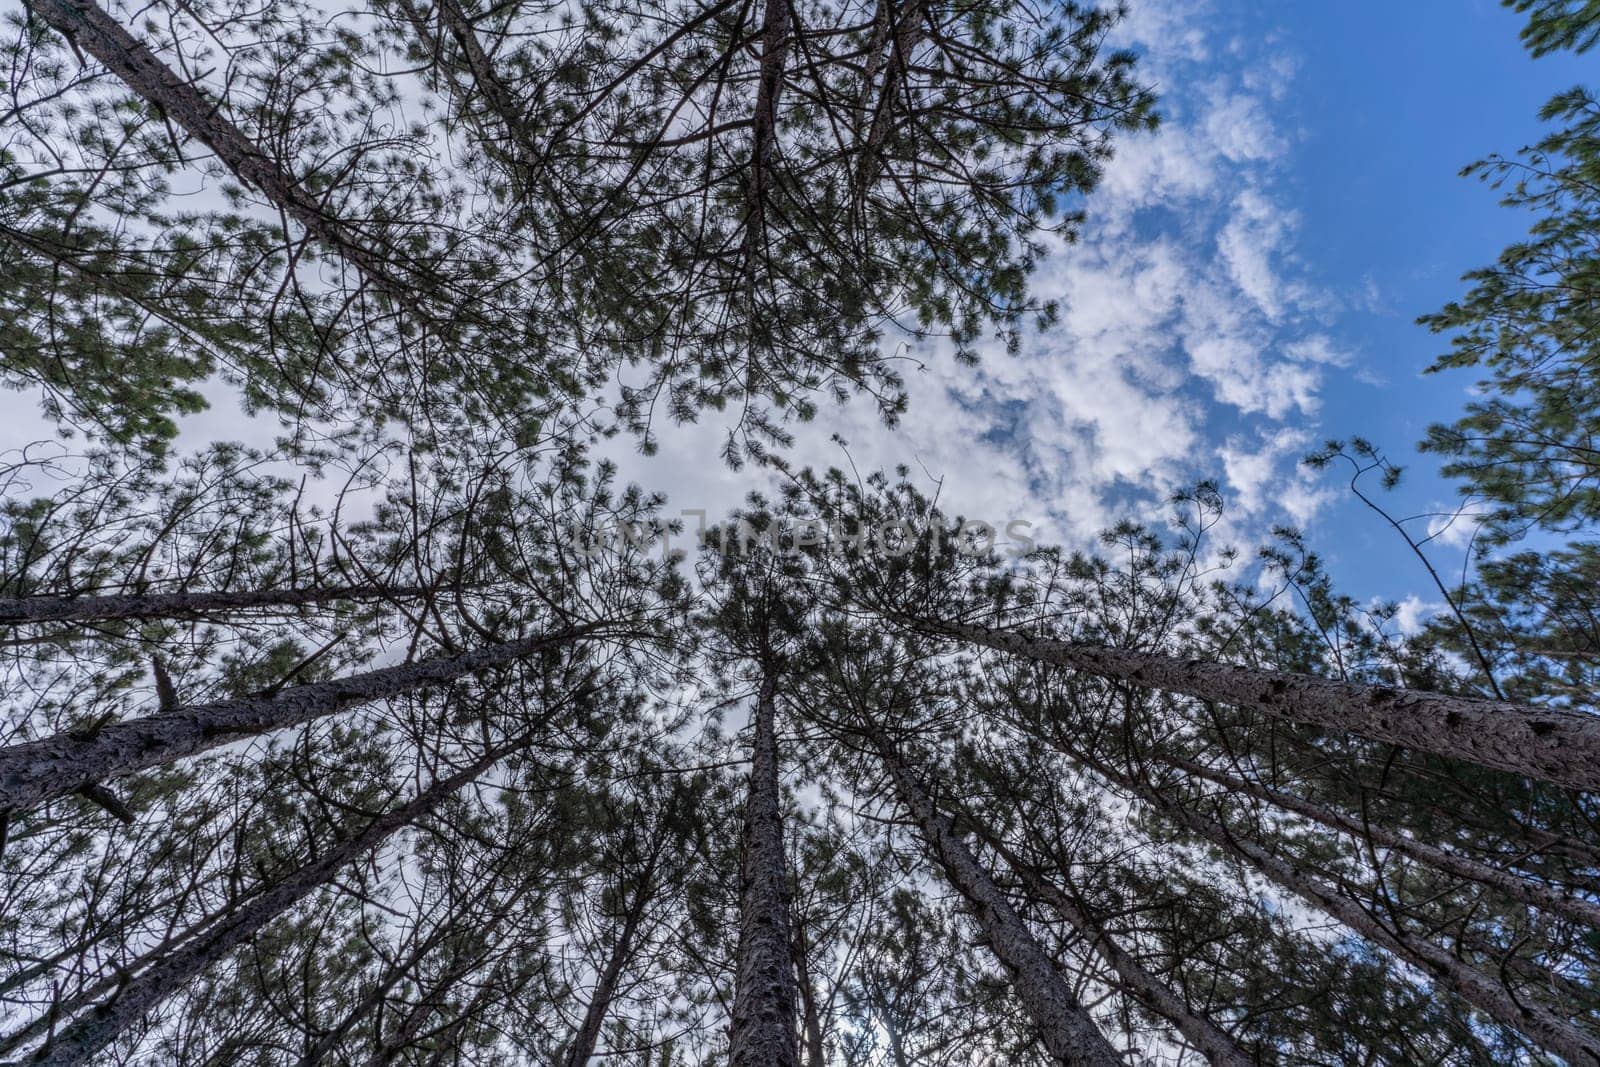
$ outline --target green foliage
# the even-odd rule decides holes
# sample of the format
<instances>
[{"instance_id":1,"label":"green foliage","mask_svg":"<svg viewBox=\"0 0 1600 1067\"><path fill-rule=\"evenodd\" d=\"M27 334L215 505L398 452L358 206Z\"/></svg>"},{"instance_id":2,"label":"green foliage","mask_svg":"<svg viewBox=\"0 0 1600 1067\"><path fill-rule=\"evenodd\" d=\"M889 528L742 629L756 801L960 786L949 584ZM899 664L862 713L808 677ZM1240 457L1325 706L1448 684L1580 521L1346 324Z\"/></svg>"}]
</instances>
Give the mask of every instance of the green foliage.
<instances>
[{"instance_id":1,"label":"green foliage","mask_svg":"<svg viewBox=\"0 0 1600 1067\"><path fill-rule=\"evenodd\" d=\"M1542 56L1558 50L1569 49L1578 53L1586 52L1600 40L1600 4L1592 0L1501 0L1506 6L1529 17L1520 38L1534 56Z\"/></svg>"},{"instance_id":2,"label":"green foliage","mask_svg":"<svg viewBox=\"0 0 1600 1067\"><path fill-rule=\"evenodd\" d=\"M1536 214L1529 239L1506 248L1496 265L1467 275L1473 286L1465 298L1421 320L1434 331L1452 334L1452 348L1431 370L1483 367L1490 375L1480 383L1481 395L1453 425L1431 427L1423 449L1445 456L1444 471L1488 502L1490 527L1498 539L1510 539L1534 526L1565 532L1600 519L1600 466L1593 445L1599 432L1600 380L1596 374L1600 279L1600 106L1586 89L1574 89L1547 104L1543 117L1563 126L1517 159L1491 158L1468 169L1505 193L1505 203Z\"/></svg>"}]
</instances>

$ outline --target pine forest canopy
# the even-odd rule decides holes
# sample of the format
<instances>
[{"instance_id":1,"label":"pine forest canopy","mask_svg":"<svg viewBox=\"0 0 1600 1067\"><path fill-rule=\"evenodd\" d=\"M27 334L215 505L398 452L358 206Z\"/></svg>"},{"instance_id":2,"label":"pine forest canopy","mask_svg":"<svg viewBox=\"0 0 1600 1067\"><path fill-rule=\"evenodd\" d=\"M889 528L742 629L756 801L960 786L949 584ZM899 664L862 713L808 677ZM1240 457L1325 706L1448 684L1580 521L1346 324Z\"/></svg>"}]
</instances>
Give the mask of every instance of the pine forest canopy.
<instances>
[{"instance_id":1,"label":"pine forest canopy","mask_svg":"<svg viewBox=\"0 0 1600 1067\"><path fill-rule=\"evenodd\" d=\"M1012 560L903 471L797 470L784 451L823 402L862 394L891 425L907 404L887 337L945 337L959 360L1054 313L1029 283L1051 234L1074 234L1114 141L1156 122L1135 58L1106 43L1121 11L1067 2L707 0L685 3L374 0L369 8L32 0L8 18L0 168L0 350L6 385L40 397L62 440L4 458L0 570L6 714L0 740L0 1062L48 1064L637 1064L641 1067L1022 1064L1600 1064L1600 625L1594 336L1596 103L1582 88L1556 97L1542 145L1477 167L1535 219L1531 233L1427 324L1451 337L1438 368L1485 367L1479 400L1424 442L1490 510L1485 549L1442 613L1408 638L1334 586L1307 536L1286 530L1246 568L1216 538L1221 499L1209 484L1175 498L1171 532L1120 523L1096 554L1042 548ZM773 487L686 554L662 496L623 482L595 445L616 434L649 451L659 425L726 417L725 462L761 461ZM220 381L283 430L276 447L180 447L177 425ZM1593 2L1514 0L1531 52L1589 48L1600 36ZM1311 458L1399 478L1372 446L1353 440Z\"/></svg>"}]
</instances>

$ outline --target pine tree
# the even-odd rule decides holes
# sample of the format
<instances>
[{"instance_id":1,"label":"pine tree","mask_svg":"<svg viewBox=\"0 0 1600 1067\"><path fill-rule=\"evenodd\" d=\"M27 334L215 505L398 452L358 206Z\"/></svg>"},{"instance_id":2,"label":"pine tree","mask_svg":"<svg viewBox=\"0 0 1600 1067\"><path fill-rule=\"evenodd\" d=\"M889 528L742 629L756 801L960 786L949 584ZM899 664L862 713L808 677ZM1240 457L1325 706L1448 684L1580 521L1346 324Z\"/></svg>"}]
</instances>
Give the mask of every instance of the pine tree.
<instances>
[{"instance_id":1,"label":"pine tree","mask_svg":"<svg viewBox=\"0 0 1600 1067\"><path fill-rule=\"evenodd\" d=\"M891 423L905 402L882 332L944 333L964 360L987 330L1011 342L1039 306L1028 284L1052 232L1071 237L1114 135L1154 121L1130 57L1104 45L1118 11L1007 0L667 5L600 0L564 7L383 0L333 20L311 5L128 8L85 0L37 0L13 26L0 236L12 268L0 297L6 383L36 390L84 455L31 451L1 471L0 608L8 716L0 754L0 1054L40 1062L842 1064L1260 1062L1493 1064L1600 1061L1600 861L1588 461L1583 455L1590 100L1575 91L1513 197L1547 218L1435 326L1457 334L1456 363L1489 362L1492 397L1429 440L1490 504L1494 542L1533 524L1579 535L1568 549L1487 558L1444 616L1408 639L1337 590L1303 537L1286 534L1235 582L1210 569L1220 499L1210 486L1180 497L1174 538L1123 522L1101 552L1000 558L985 534L894 476L793 471L773 452L826 396L867 393ZM771 459L787 478L684 559L654 497L589 458L600 437L730 408L725 460ZM274 450L175 450L177 423L216 375L286 431ZM1586 8L1519 1L1534 51L1592 44ZM185 207L198 184L222 203Z\"/></svg>"}]
</instances>

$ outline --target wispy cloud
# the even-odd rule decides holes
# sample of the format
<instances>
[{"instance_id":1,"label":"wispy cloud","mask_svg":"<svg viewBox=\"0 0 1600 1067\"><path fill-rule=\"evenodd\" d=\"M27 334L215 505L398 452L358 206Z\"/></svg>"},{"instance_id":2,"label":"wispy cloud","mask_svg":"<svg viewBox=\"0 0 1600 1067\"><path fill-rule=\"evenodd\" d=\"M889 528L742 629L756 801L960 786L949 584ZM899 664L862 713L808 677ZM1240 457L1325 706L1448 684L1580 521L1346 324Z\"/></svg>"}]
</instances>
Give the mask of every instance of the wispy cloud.
<instances>
[{"instance_id":1,"label":"wispy cloud","mask_svg":"<svg viewBox=\"0 0 1600 1067\"><path fill-rule=\"evenodd\" d=\"M1330 497L1296 462L1310 442L1325 376L1348 361L1319 329L1331 299L1306 278L1296 247L1297 215L1277 186L1293 160L1294 142L1274 117L1295 76L1296 59L1269 46L1210 37L1205 4L1185 0L1136 2L1119 41L1144 52L1146 71L1163 88L1166 121L1156 134L1124 139L1089 204L1089 223L1078 244L1055 249L1035 281L1040 296L1060 300L1064 312L1055 327L1029 335L1014 358L995 346L976 370L954 366L935 342L915 349L922 369L911 375L911 415L895 432L882 428L864 403L825 412L801 432L795 460L832 465L845 460L831 435L850 441L850 457L862 470L907 464L915 477L942 481L942 495L957 510L1032 519L1049 540L1086 544L1100 528L1127 514L1161 522L1171 493L1201 478L1218 478L1233 507L1227 529L1252 540L1274 523L1310 523ZM710 460L721 428L701 425L664 434L660 458L629 462L630 472L685 507L735 507L753 476L720 471Z\"/></svg>"}]
</instances>

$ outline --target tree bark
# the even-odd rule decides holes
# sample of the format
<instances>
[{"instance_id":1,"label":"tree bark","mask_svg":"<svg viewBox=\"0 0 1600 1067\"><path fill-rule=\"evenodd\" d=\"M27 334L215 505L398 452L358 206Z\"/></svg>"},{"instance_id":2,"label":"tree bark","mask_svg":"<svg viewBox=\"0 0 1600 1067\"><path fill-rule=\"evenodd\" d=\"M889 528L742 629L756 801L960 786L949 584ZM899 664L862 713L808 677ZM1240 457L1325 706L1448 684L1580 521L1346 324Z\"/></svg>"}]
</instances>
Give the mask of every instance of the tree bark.
<instances>
[{"instance_id":1,"label":"tree bark","mask_svg":"<svg viewBox=\"0 0 1600 1067\"><path fill-rule=\"evenodd\" d=\"M114 971L97 979L66 999L54 1001L48 1011L0 1039L0 1056L8 1055L50 1029L53 1019L72 1017L98 999L111 993L124 982L127 976L140 974L148 967L166 956L175 946L195 940L220 924L228 915L228 911L218 911L205 916L182 929L171 932L155 945L143 951L131 963L120 966ZM39 973L46 973L61 961L57 960Z\"/></svg>"},{"instance_id":2,"label":"tree bark","mask_svg":"<svg viewBox=\"0 0 1600 1067\"><path fill-rule=\"evenodd\" d=\"M93 0L32 0L31 10L75 45L98 60L136 94L161 110L166 118L205 144L239 179L258 190L310 233L336 252L391 299L416 311L421 295L390 268L390 257L360 242L345 223L329 215L314 196L300 185L292 175L258 148L191 84L185 82Z\"/></svg>"},{"instance_id":3,"label":"tree bark","mask_svg":"<svg viewBox=\"0 0 1600 1067\"><path fill-rule=\"evenodd\" d=\"M1493 887L1522 904L1558 914L1600 931L1600 905L1459 854L1418 840L1405 834L1374 825L1259 782L1244 780L1183 758L1155 755L1158 760L1187 773L1308 818L1330 828L1339 830L1358 838L1370 838L1372 843L1399 853L1446 874Z\"/></svg>"},{"instance_id":4,"label":"tree bark","mask_svg":"<svg viewBox=\"0 0 1600 1067\"><path fill-rule=\"evenodd\" d=\"M1152 652L1077 644L972 624L938 622L890 612L887 617L918 630L961 639L1007 653L1145 687L1254 710L1277 717L1478 764L1573 788L1600 792L1600 715L1499 701L1348 682L1286 672L1252 669L1197 659L1181 659Z\"/></svg>"},{"instance_id":5,"label":"tree bark","mask_svg":"<svg viewBox=\"0 0 1600 1067\"><path fill-rule=\"evenodd\" d=\"M866 135L857 150L860 154L856 169L855 211L859 215L864 208L869 186L876 176L883 145L888 133L893 112L893 98L905 79L912 55L923 36L921 23L923 0L882 0L883 22L876 28L861 93L861 109L867 109L872 81L883 62L882 51L887 44L889 55L883 83L871 112Z\"/></svg>"},{"instance_id":6,"label":"tree bark","mask_svg":"<svg viewBox=\"0 0 1600 1067\"><path fill-rule=\"evenodd\" d=\"M775 721L776 673L765 670L755 707L753 749L742 839L740 929L729 1063L733 1067L800 1067L796 1023L796 988L791 950L787 861L783 844Z\"/></svg>"},{"instance_id":7,"label":"tree bark","mask_svg":"<svg viewBox=\"0 0 1600 1067\"><path fill-rule=\"evenodd\" d=\"M793 15L790 0L766 0L763 15L762 48L758 74L757 94L752 119L751 175L747 192L745 245L746 269L753 279L755 262L764 238L767 200L770 189L772 160L777 137L777 104L783 88Z\"/></svg>"},{"instance_id":8,"label":"tree bark","mask_svg":"<svg viewBox=\"0 0 1600 1067\"><path fill-rule=\"evenodd\" d=\"M69 597L45 596L0 599L0 625L100 620L193 618L253 609L317 605L337 601L407 598L424 595L428 590L421 587L338 586L334 587L251 591Z\"/></svg>"},{"instance_id":9,"label":"tree bark","mask_svg":"<svg viewBox=\"0 0 1600 1067\"><path fill-rule=\"evenodd\" d=\"M1236 1044L1231 1037L1205 1016L1190 1009L1171 988L1143 967L1134 956L1116 943L1108 934L1069 893L1035 874L1012 850L981 829L980 834L1033 894L1046 901L1094 950L1113 969L1125 990L1152 1011L1167 1020L1214 1064L1230 1067L1252 1067L1257 1061Z\"/></svg>"},{"instance_id":10,"label":"tree bark","mask_svg":"<svg viewBox=\"0 0 1600 1067\"><path fill-rule=\"evenodd\" d=\"M1053 962L964 843L952 831L949 817L942 815L890 744L873 728L871 737L902 801L914 819L930 851L952 886L967 900L995 955L1011 974L1015 991L1034 1023L1047 1050L1057 1062L1075 1067L1114 1067L1124 1062L1075 998Z\"/></svg>"},{"instance_id":11,"label":"tree bark","mask_svg":"<svg viewBox=\"0 0 1600 1067\"><path fill-rule=\"evenodd\" d=\"M0 749L0 811L25 810L98 781L166 763L238 740L317 719L350 707L456 679L519 660L543 650L600 634L598 627L586 626L486 647L451 657L440 657L286 689L271 697L250 697L178 708L106 726L87 738L67 733Z\"/></svg>"},{"instance_id":12,"label":"tree bark","mask_svg":"<svg viewBox=\"0 0 1600 1067\"><path fill-rule=\"evenodd\" d=\"M664 838L658 837L654 852L632 896L616 941L586 1007L584 1017L562 1061L562 1067L585 1067L594 1055L600 1033L617 991L622 972L632 958L635 944L645 911L653 894L655 867Z\"/></svg>"},{"instance_id":13,"label":"tree bark","mask_svg":"<svg viewBox=\"0 0 1600 1067\"><path fill-rule=\"evenodd\" d=\"M1390 929L1356 901L1258 843L1235 835L1219 822L1194 812L1132 776L1118 771L1086 753L1073 752L1081 761L1216 847L1258 870L1263 876L1304 899L1365 938L1424 971L1438 983L1502 1025L1525 1036L1531 1043L1576 1065L1600 1065L1600 1035L1588 1033L1544 1007L1519 999L1506 985L1429 940L1398 928Z\"/></svg>"},{"instance_id":14,"label":"tree bark","mask_svg":"<svg viewBox=\"0 0 1600 1067\"><path fill-rule=\"evenodd\" d=\"M796 917L794 954L798 988L801 1002L802 1031L806 1067L825 1067L825 1054L819 1007L807 959L808 948L804 920Z\"/></svg>"},{"instance_id":15,"label":"tree bark","mask_svg":"<svg viewBox=\"0 0 1600 1067\"><path fill-rule=\"evenodd\" d=\"M316 861L307 864L257 896L204 938L183 945L127 984L109 1003L84 1014L35 1054L33 1062L49 1067L69 1067L86 1062L175 992L251 938L259 930L333 879L347 864L377 849L392 835L427 814L464 785L469 784L507 756L530 743L526 737L514 743L498 746L465 768L438 781L402 807L375 818L356 835L337 845Z\"/></svg>"}]
</instances>

